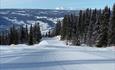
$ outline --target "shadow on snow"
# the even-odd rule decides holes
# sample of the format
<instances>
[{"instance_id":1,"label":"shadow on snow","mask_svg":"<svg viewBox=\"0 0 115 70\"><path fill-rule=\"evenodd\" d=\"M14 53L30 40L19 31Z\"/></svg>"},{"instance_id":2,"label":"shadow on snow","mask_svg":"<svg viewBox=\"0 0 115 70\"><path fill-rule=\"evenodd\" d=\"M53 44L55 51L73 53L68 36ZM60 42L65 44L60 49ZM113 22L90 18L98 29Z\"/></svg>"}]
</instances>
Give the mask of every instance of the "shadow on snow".
<instances>
[{"instance_id":1,"label":"shadow on snow","mask_svg":"<svg viewBox=\"0 0 115 70\"><path fill-rule=\"evenodd\" d=\"M100 59L96 60L67 60L55 61L41 62L25 63L6 63L0 64L0 68L6 70L4 69L8 70L6 69L11 69L14 68L12 69L19 68L31 68L38 67L36 68L43 67L54 66L63 65L67 65L80 64L95 64L108 63L115 63L115 59Z\"/></svg>"}]
</instances>

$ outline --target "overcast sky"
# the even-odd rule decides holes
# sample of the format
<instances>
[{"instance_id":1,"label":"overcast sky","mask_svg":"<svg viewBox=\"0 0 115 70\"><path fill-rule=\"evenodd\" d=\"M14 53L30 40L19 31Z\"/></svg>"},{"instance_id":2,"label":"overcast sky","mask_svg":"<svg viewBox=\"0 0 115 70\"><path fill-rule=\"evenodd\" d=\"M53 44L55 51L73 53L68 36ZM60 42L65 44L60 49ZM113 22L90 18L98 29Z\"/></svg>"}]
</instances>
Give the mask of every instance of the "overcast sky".
<instances>
[{"instance_id":1,"label":"overcast sky","mask_svg":"<svg viewBox=\"0 0 115 70\"><path fill-rule=\"evenodd\" d=\"M0 0L0 8L31 8L46 9L78 9L93 8L103 8L107 5L110 7L112 7L113 3L115 3L115 0Z\"/></svg>"}]
</instances>

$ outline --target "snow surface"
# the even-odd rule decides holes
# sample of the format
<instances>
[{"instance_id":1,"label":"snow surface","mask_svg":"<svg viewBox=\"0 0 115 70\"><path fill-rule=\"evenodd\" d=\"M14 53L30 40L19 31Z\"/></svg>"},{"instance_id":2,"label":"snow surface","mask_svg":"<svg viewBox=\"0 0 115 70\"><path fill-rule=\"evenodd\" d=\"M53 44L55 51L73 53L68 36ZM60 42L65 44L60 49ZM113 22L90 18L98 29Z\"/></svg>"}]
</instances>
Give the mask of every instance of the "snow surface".
<instances>
[{"instance_id":1,"label":"snow surface","mask_svg":"<svg viewBox=\"0 0 115 70\"><path fill-rule=\"evenodd\" d=\"M59 37L51 38L43 38L43 40L38 44L32 45L34 46L29 46L22 44L17 45L13 45L13 44L9 46L8 44L7 46L1 45L0 48L0 70L115 70L115 47L101 48L82 46L66 46L64 42L63 41L59 41L60 37L58 36Z\"/></svg>"},{"instance_id":2,"label":"snow surface","mask_svg":"<svg viewBox=\"0 0 115 70\"><path fill-rule=\"evenodd\" d=\"M24 16L30 16L30 14L28 14L23 11L22 12L20 11L16 12L12 12L11 14L19 15Z\"/></svg>"},{"instance_id":3,"label":"snow surface","mask_svg":"<svg viewBox=\"0 0 115 70\"><path fill-rule=\"evenodd\" d=\"M43 19L44 18L50 21L51 21L56 24L58 20L59 21L63 20L64 17L56 18L52 18L44 16L36 16L37 19Z\"/></svg>"},{"instance_id":4,"label":"snow surface","mask_svg":"<svg viewBox=\"0 0 115 70\"><path fill-rule=\"evenodd\" d=\"M32 23L32 25L33 25L38 22L41 24L39 24L40 26L41 32L42 34L46 34L48 31L52 29L52 28L48 23L38 20L37 21L33 20L27 20L26 19L26 23L24 21L22 20L18 20L16 17L14 18L2 17L5 19L12 22L14 24L22 25L26 26L26 25L27 22L28 24L27 23L29 29ZM56 18L52 18L44 16L36 16L37 19L43 19L44 18L48 20L49 21L53 22L55 25L57 22L57 20L62 20L63 18L64 17ZM4 28L5 27L1 25L0 28ZM19 13L12 12L14 15L14 13L17 14ZM19 15L23 15L25 14L21 14Z\"/></svg>"}]
</instances>

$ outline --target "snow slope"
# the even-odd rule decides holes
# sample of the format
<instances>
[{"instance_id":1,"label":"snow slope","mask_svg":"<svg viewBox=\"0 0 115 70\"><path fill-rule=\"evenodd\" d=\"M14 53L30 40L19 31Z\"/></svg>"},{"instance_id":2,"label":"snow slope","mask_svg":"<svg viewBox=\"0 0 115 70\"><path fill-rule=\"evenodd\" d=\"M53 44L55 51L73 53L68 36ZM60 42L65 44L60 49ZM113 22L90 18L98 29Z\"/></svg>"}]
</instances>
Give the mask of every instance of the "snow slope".
<instances>
[{"instance_id":1,"label":"snow slope","mask_svg":"<svg viewBox=\"0 0 115 70\"><path fill-rule=\"evenodd\" d=\"M20 45L22 44L18 45L4 46L0 46L0 70L115 70L115 49L111 47L109 48L98 48L84 47L86 46L80 47L70 46L66 46L63 41L59 41L57 37L55 38L45 38L38 44L32 45L34 46Z\"/></svg>"}]
</instances>

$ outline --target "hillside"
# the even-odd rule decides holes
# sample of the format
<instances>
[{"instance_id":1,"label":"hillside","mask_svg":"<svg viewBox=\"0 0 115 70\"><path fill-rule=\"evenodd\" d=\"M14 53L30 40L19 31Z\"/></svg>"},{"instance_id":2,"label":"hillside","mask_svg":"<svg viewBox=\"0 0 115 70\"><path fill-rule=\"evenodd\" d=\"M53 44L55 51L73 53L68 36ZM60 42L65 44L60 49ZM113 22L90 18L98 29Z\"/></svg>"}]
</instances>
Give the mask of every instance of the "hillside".
<instances>
[{"instance_id":1,"label":"hillside","mask_svg":"<svg viewBox=\"0 0 115 70\"><path fill-rule=\"evenodd\" d=\"M74 13L78 14L78 11L76 10L77 11L73 10L58 10L44 9L0 9L0 31L4 31L9 29L8 28L12 26L13 24L17 26L22 25L29 24L27 25L33 24L37 22L38 22L40 23L41 31L45 31L52 28L53 27L54 27L57 20L62 20L64 16L64 15Z\"/></svg>"}]
</instances>

